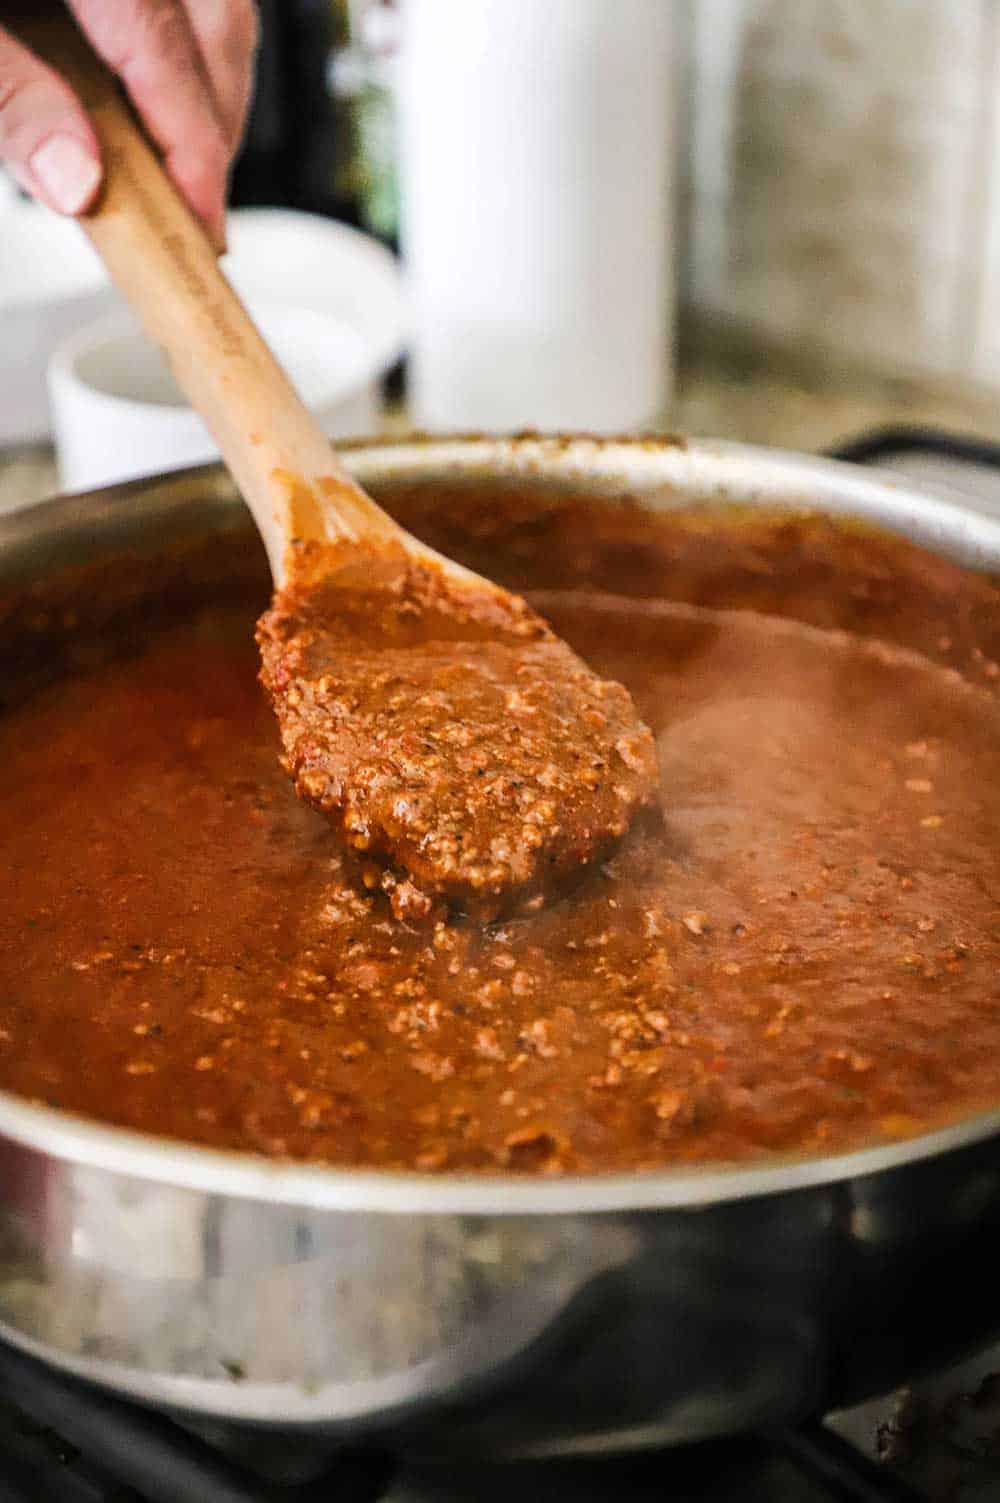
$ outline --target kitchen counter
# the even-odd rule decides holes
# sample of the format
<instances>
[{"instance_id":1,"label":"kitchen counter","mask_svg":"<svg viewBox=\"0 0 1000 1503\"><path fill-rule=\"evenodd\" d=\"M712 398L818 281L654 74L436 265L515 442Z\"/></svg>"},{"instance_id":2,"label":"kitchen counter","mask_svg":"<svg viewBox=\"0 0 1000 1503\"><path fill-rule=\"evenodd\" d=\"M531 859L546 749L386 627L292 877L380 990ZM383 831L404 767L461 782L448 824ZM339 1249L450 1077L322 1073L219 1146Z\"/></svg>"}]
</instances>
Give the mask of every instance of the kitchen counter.
<instances>
[{"instance_id":1,"label":"kitchen counter","mask_svg":"<svg viewBox=\"0 0 1000 1503\"><path fill-rule=\"evenodd\" d=\"M809 452L828 450L875 428L900 425L938 428L971 437L1000 441L1000 393L985 386L945 379L887 377L862 366L830 363L807 351L795 356L787 347L766 348L727 329L703 323L682 328L676 398L668 425L690 434L729 438Z\"/></svg>"},{"instance_id":2,"label":"kitchen counter","mask_svg":"<svg viewBox=\"0 0 1000 1503\"><path fill-rule=\"evenodd\" d=\"M724 437L817 453L869 430L891 424L923 425L1000 441L1000 395L984 389L953 383L883 378L863 370L792 358L785 352L763 350L724 332L703 329L683 332L675 401L657 428L704 436ZM45 498L59 490L52 450L45 445L0 451L0 513ZM391 410L384 425L387 432L405 431L407 424L403 409Z\"/></svg>"}]
</instances>

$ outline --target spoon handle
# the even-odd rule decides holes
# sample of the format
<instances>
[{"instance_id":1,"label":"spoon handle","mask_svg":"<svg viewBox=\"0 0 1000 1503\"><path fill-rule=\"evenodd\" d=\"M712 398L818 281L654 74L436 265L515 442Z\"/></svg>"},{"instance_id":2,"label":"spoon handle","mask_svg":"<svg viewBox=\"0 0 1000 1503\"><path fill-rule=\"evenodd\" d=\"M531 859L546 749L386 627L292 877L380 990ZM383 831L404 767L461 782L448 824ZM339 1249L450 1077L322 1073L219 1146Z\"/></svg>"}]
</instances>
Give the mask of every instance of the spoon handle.
<instances>
[{"instance_id":1,"label":"spoon handle","mask_svg":"<svg viewBox=\"0 0 1000 1503\"><path fill-rule=\"evenodd\" d=\"M134 310L149 337L162 349L179 385L214 436L263 537L276 583L294 567L293 541L383 541L400 538L400 529L356 484L334 454L332 446L298 396L221 269L205 231L177 192L116 82L69 20L41 23L27 34L32 46L74 85L91 115L101 145L105 174L101 197L81 222L114 281Z\"/></svg>"}]
</instances>

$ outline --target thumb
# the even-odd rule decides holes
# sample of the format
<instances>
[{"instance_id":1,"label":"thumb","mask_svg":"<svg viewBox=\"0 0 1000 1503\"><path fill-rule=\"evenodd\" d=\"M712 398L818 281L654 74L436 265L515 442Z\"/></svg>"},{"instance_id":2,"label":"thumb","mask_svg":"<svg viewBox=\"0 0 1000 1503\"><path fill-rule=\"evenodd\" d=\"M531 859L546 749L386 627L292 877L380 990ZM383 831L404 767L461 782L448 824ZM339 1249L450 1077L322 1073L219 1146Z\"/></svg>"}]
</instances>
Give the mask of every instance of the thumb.
<instances>
[{"instance_id":1,"label":"thumb","mask_svg":"<svg viewBox=\"0 0 1000 1503\"><path fill-rule=\"evenodd\" d=\"M91 207L103 177L98 143L83 108L68 85L15 38L0 27L0 158L26 190L60 214L76 215Z\"/></svg>"}]
</instances>

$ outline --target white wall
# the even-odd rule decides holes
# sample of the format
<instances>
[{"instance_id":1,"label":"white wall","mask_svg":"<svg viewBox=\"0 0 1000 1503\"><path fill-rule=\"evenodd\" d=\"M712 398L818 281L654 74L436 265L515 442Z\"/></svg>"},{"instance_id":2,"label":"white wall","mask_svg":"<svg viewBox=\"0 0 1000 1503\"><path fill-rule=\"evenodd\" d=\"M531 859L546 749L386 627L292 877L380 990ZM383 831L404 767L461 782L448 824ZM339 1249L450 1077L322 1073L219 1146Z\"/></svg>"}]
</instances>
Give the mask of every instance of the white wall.
<instances>
[{"instance_id":1,"label":"white wall","mask_svg":"<svg viewBox=\"0 0 1000 1503\"><path fill-rule=\"evenodd\" d=\"M684 207L688 233L685 299L701 309L749 324L770 337L864 359L889 370L979 375L1000 382L1000 0L688 0L690 41L688 91L690 148L685 161Z\"/></svg>"}]
</instances>

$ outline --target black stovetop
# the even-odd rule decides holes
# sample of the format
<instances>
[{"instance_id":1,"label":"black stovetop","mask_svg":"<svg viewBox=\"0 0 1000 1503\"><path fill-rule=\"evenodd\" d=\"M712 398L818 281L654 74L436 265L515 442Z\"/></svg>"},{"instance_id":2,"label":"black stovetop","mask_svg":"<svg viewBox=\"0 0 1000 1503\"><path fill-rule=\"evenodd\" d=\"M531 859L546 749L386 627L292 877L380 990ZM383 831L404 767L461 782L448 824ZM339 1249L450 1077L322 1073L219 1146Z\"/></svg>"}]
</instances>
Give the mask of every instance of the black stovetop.
<instances>
[{"instance_id":1,"label":"black stovetop","mask_svg":"<svg viewBox=\"0 0 1000 1503\"><path fill-rule=\"evenodd\" d=\"M914 1503L923 1496L826 1424L812 1423L770 1436L748 1436L628 1455L581 1456L562 1460L419 1464L378 1451L334 1452L315 1439L215 1428L211 1441L170 1417L136 1406L58 1374L44 1364L0 1344L0 1503L211 1503L483 1503L506 1503L511 1495L554 1503L642 1503L666 1497L698 1503L831 1503L831 1499L871 1503Z\"/></svg>"},{"instance_id":2,"label":"black stovetop","mask_svg":"<svg viewBox=\"0 0 1000 1503\"><path fill-rule=\"evenodd\" d=\"M971 1361L856 1408L771 1435L741 1437L624 1456L581 1456L564 1460L423 1464L377 1451L334 1453L321 1441L285 1434L192 1428L74 1381L0 1344L0 1503L370 1503L506 1503L513 1493L531 1503L643 1503L667 1499L676 1503L1000 1503L1000 1347L982 1350ZM837 450L839 457L892 470L1000 518L1000 447L919 430L898 429L866 436Z\"/></svg>"},{"instance_id":3,"label":"black stovetop","mask_svg":"<svg viewBox=\"0 0 1000 1503\"><path fill-rule=\"evenodd\" d=\"M557 1460L418 1463L377 1450L338 1452L317 1438L214 1426L210 1436L165 1415L124 1402L0 1344L0 1503L374 1503L506 1503L513 1493L531 1503L647 1503L669 1497L675 1503L836 1503L980 1503L1000 1497L1000 1349L978 1357L980 1372L961 1368L844 1413L761 1436L751 1435L624 1455L584 1455ZM996 1362L998 1375L981 1375L986 1363Z\"/></svg>"}]
</instances>

